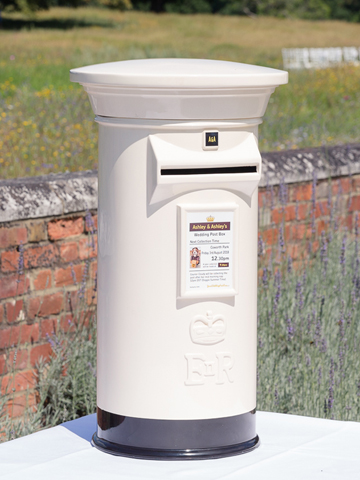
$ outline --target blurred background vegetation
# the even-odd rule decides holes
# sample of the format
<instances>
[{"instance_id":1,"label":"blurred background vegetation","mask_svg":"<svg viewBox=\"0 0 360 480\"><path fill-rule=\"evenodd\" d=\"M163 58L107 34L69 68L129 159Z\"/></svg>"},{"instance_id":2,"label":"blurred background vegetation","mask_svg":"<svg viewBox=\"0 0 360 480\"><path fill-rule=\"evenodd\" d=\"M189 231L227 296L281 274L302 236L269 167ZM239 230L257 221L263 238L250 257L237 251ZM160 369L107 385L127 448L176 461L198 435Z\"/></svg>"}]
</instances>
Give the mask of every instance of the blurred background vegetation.
<instances>
[{"instance_id":1,"label":"blurred background vegetation","mask_svg":"<svg viewBox=\"0 0 360 480\"><path fill-rule=\"evenodd\" d=\"M282 48L359 46L360 22L340 20L321 20L292 18L295 6L316 6L319 2L329 5L330 0L284 1L225 1L189 0L140 3L136 0L102 0L102 6L82 5L82 0L76 0L79 8L52 6L52 2L59 6L60 0L15 0L0 0L4 9L1 16L0 45L0 179L97 168L97 128L87 96L82 87L69 81L69 69L92 64L142 58L206 58L282 68ZM320 70L294 70L290 72L289 84L278 89L271 98L259 136L261 151L270 151L352 143L359 142L358 120L360 116L360 67L355 64ZM239 7L239 15L224 15L208 13L190 13L186 15L177 12L194 12L196 5L211 5L206 12L235 13L234 5ZM344 18L356 20L356 2L343 0L330 5L344 5L343 11L355 13ZM161 14L139 9L163 10Z\"/></svg>"},{"instance_id":2,"label":"blurred background vegetation","mask_svg":"<svg viewBox=\"0 0 360 480\"><path fill-rule=\"evenodd\" d=\"M124 10L134 9L141 11L149 11L159 13L163 12L188 14L203 13L230 15L244 15L248 16L265 15L287 18L318 19L337 19L351 21L360 21L360 0L0 0L0 8L27 11L33 11L58 6L74 7L85 6L104 6L115 9Z\"/></svg>"}]
</instances>

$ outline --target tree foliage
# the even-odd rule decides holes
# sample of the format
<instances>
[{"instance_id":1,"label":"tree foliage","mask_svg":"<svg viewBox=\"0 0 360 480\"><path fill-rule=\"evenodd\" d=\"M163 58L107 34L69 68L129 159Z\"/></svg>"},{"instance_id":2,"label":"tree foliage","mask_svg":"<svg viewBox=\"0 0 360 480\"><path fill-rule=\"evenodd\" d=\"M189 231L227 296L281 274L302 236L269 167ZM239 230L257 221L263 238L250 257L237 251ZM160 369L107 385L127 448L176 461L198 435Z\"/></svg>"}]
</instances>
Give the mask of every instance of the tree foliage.
<instances>
[{"instance_id":1,"label":"tree foliage","mask_svg":"<svg viewBox=\"0 0 360 480\"><path fill-rule=\"evenodd\" d=\"M298 18L318 20L323 19L337 19L351 21L360 21L360 0L0 0L0 9L8 9L26 11L34 11L42 9L47 9L52 6L65 6L76 7L86 5L104 6L121 10L133 9L145 11L189 14L202 13L213 13L227 15L243 15L252 16L263 15L287 18Z\"/></svg>"},{"instance_id":2,"label":"tree foliage","mask_svg":"<svg viewBox=\"0 0 360 480\"><path fill-rule=\"evenodd\" d=\"M217 13L227 15L245 15L249 16L266 15L288 18L321 19L338 19L354 21L360 21L360 0L132 0L132 4L135 9L156 12L199 13Z\"/></svg>"}]
</instances>

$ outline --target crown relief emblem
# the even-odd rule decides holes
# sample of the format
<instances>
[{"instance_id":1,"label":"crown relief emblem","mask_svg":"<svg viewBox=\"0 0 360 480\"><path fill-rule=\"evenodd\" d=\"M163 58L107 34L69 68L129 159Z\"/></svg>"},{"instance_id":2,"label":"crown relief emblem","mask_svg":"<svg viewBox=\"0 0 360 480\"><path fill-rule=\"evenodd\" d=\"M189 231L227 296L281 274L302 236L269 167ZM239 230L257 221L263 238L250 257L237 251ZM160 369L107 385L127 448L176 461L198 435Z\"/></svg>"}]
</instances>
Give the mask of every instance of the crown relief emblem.
<instances>
[{"instance_id":1,"label":"crown relief emblem","mask_svg":"<svg viewBox=\"0 0 360 480\"><path fill-rule=\"evenodd\" d=\"M224 316L220 314L213 316L212 311L207 311L205 315L196 315L193 319L190 325L190 335L193 343L204 345L212 345L220 342L225 339L226 328L226 324Z\"/></svg>"},{"instance_id":2,"label":"crown relief emblem","mask_svg":"<svg viewBox=\"0 0 360 480\"><path fill-rule=\"evenodd\" d=\"M205 219L209 222L213 222L215 218L215 217L211 215Z\"/></svg>"}]
</instances>

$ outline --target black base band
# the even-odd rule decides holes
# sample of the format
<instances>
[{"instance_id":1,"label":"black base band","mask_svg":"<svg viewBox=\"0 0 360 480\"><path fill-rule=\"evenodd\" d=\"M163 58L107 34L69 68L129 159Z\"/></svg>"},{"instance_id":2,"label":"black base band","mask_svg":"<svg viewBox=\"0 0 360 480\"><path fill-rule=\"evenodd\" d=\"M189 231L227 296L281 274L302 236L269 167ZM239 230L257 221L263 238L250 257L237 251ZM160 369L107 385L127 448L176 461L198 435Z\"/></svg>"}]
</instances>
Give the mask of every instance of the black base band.
<instances>
[{"instance_id":1,"label":"black base band","mask_svg":"<svg viewBox=\"0 0 360 480\"><path fill-rule=\"evenodd\" d=\"M159 420L127 417L110 413L98 408L98 432L93 435L92 444L102 451L116 455L145 459L152 459L175 460L220 458L249 452L259 445L259 439L255 431L255 410L236 416L212 419L190 420Z\"/></svg>"}]
</instances>

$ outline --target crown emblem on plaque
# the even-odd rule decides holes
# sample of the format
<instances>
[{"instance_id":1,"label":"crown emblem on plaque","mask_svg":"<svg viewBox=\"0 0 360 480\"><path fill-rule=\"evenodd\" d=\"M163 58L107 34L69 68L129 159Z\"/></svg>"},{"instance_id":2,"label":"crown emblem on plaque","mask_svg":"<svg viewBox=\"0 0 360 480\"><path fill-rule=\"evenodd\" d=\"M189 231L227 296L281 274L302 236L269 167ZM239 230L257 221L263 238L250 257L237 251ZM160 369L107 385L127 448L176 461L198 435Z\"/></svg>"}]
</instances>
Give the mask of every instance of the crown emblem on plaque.
<instances>
[{"instance_id":1,"label":"crown emblem on plaque","mask_svg":"<svg viewBox=\"0 0 360 480\"><path fill-rule=\"evenodd\" d=\"M215 218L211 215L205 219L209 222L213 222Z\"/></svg>"},{"instance_id":2,"label":"crown emblem on plaque","mask_svg":"<svg viewBox=\"0 0 360 480\"><path fill-rule=\"evenodd\" d=\"M213 316L212 311L207 311L205 315L198 315L194 317L190 325L190 335L193 342L197 344L210 345L218 343L224 340L226 331L226 326L225 319L223 315L217 315Z\"/></svg>"}]
</instances>

